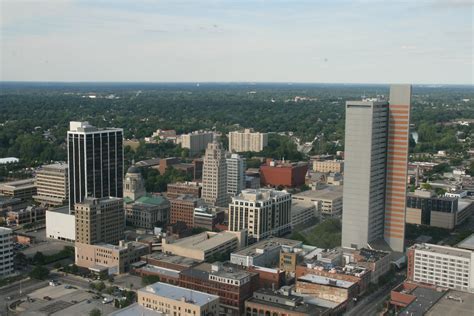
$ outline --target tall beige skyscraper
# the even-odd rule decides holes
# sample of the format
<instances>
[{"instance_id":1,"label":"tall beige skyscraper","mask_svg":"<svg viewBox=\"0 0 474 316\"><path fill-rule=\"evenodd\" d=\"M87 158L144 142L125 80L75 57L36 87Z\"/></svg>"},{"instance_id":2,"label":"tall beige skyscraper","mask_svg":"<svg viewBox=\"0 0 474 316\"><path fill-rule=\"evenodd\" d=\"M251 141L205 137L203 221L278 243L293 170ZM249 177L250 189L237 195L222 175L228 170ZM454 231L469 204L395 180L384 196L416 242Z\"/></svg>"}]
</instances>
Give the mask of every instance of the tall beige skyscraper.
<instances>
[{"instance_id":1,"label":"tall beige skyscraper","mask_svg":"<svg viewBox=\"0 0 474 316\"><path fill-rule=\"evenodd\" d=\"M404 252L405 215L406 207L406 187L408 148L409 119L411 98L411 85L393 85L390 90L390 101L379 99L367 99L360 101L346 101L345 158L345 170L343 200L342 241L342 247L359 248L369 245L387 245L394 251Z\"/></svg>"},{"instance_id":2,"label":"tall beige skyscraper","mask_svg":"<svg viewBox=\"0 0 474 316\"><path fill-rule=\"evenodd\" d=\"M227 183L227 172L226 153L221 144L215 141L208 144L204 157L202 183L202 199L207 203L217 206L228 206Z\"/></svg>"},{"instance_id":3,"label":"tall beige skyscraper","mask_svg":"<svg viewBox=\"0 0 474 316\"><path fill-rule=\"evenodd\" d=\"M234 152L245 152L249 151L254 152L258 152L262 151L265 146L267 146L268 140L268 134L266 133L255 132L251 129L246 129L243 131L238 131L230 132L228 136L229 138L229 151Z\"/></svg>"}]
</instances>

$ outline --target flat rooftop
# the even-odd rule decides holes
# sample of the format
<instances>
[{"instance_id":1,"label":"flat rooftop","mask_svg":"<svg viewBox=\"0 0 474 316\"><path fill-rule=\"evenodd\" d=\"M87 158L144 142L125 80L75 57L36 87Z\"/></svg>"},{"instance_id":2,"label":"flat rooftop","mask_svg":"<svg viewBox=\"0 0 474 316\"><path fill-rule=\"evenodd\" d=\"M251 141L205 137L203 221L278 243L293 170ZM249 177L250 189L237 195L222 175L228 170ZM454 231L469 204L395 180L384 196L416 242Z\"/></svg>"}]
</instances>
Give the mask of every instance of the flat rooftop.
<instances>
[{"instance_id":1,"label":"flat rooftop","mask_svg":"<svg viewBox=\"0 0 474 316\"><path fill-rule=\"evenodd\" d=\"M439 292L433 289L418 287L409 294L416 296L416 299L400 312L399 315L411 316L418 315L423 315L440 299L446 294L443 290ZM444 314L447 315L453 315L451 314Z\"/></svg>"},{"instance_id":2,"label":"flat rooftop","mask_svg":"<svg viewBox=\"0 0 474 316\"><path fill-rule=\"evenodd\" d=\"M234 280L242 280L258 273L250 272L241 269L237 266L222 264L218 271L213 271L212 264L207 263L203 263L195 267L182 271L181 274L197 278L204 280L209 280L209 275L214 275Z\"/></svg>"},{"instance_id":3,"label":"flat rooftop","mask_svg":"<svg viewBox=\"0 0 474 316\"><path fill-rule=\"evenodd\" d=\"M303 281L317 284L326 285L334 287L345 288L349 288L356 283L348 281L346 281L317 275L311 274L307 274L303 276L298 278L298 282L299 280Z\"/></svg>"},{"instance_id":4,"label":"flat rooftop","mask_svg":"<svg viewBox=\"0 0 474 316\"><path fill-rule=\"evenodd\" d=\"M302 246L303 243L301 241L282 238L272 237L271 238L265 239L245 248L233 253L237 255L253 257L257 257L264 254L265 252L275 248L279 248L283 246L290 247L292 248Z\"/></svg>"},{"instance_id":5,"label":"flat rooftop","mask_svg":"<svg viewBox=\"0 0 474 316\"><path fill-rule=\"evenodd\" d=\"M471 234L470 236L463 240L459 243L456 246L456 247L468 250L470 250L474 251L474 234Z\"/></svg>"},{"instance_id":6,"label":"flat rooftop","mask_svg":"<svg viewBox=\"0 0 474 316\"><path fill-rule=\"evenodd\" d=\"M154 265L148 264L140 268L143 271L151 273L164 275L170 277L177 278L175 279L179 278L179 272L181 271L165 268Z\"/></svg>"},{"instance_id":7,"label":"flat rooftop","mask_svg":"<svg viewBox=\"0 0 474 316\"><path fill-rule=\"evenodd\" d=\"M474 294L472 293L462 292L453 290L449 290L444 297L438 300L428 311L425 315L429 316L442 315L470 316L473 314L474 308Z\"/></svg>"},{"instance_id":8,"label":"flat rooftop","mask_svg":"<svg viewBox=\"0 0 474 316\"><path fill-rule=\"evenodd\" d=\"M68 169L68 165L65 161L64 163L57 163L53 164L45 165L42 166L41 169L46 170L55 170L62 171Z\"/></svg>"},{"instance_id":9,"label":"flat rooftop","mask_svg":"<svg viewBox=\"0 0 474 316\"><path fill-rule=\"evenodd\" d=\"M218 296L205 293L176 286L161 282L157 282L140 289L137 292L152 294L174 300L176 301L180 301L184 298L187 303L199 306L203 306L207 304L211 301L218 300L219 298Z\"/></svg>"},{"instance_id":10,"label":"flat rooftop","mask_svg":"<svg viewBox=\"0 0 474 316\"><path fill-rule=\"evenodd\" d=\"M412 247L419 251L423 251L433 253L448 255L470 259L472 251L453 247L430 244L424 243L426 244L416 244Z\"/></svg>"},{"instance_id":11,"label":"flat rooftop","mask_svg":"<svg viewBox=\"0 0 474 316\"><path fill-rule=\"evenodd\" d=\"M311 199L318 200L325 199L332 200L340 198L342 198L343 194L343 186L327 186L320 190L310 190L304 191L300 193L295 194L291 197L295 200L304 200Z\"/></svg>"},{"instance_id":12,"label":"flat rooftop","mask_svg":"<svg viewBox=\"0 0 474 316\"><path fill-rule=\"evenodd\" d=\"M7 189L18 189L34 187L35 185L35 179L33 178L29 178L31 179L25 179L8 182L0 183L0 188Z\"/></svg>"},{"instance_id":13,"label":"flat rooftop","mask_svg":"<svg viewBox=\"0 0 474 316\"><path fill-rule=\"evenodd\" d=\"M147 255L143 256L142 259L146 260L148 259L159 260L167 263L179 265L187 267L191 267L200 263L202 261L191 258L181 256L177 255L173 255L160 252L154 252L154 253Z\"/></svg>"},{"instance_id":14,"label":"flat rooftop","mask_svg":"<svg viewBox=\"0 0 474 316\"><path fill-rule=\"evenodd\" d=\"M258 188L260 189L248 189L242 190L240 194L232 198L233 201L252 202L260 202L267 201L275 197L290 195L287 191L280 191L273 189Z\"/></svg>"},{"instance_id":15,"label":"flat rooftop","mask_svg":"<svg viewBox=\"0 0 474 316\"><path fill-rule=\"evenodd\" d=\"M124 308L113 312L108 314L108 316L134 316L138 315L145 316L165 316L166 314L150 309L148 309L137 303L134 303Z\"/></svg>"},{"instance_id":16,"label":"flat rooftop","mask_svg":"<svg viewBox=\"0 0 474 316\"><path fill-rule=\"evenodd\" d=\"M305 313L316 316L319 315L323 315L327 312L328 308L316 305L309 303L305 303L302 297L293 295L286 295L282 294L277 291L273 291L269 289L260 289L255 291L253 296L247 300L250 303L255 303L275 307L289 311L291 316L291 312L300 313ZM270 298L270 300L264 298Z\"/></svg>"},{"instance_id":17,"label":"flat rooftop","mask_svg":"<svg viewBox=\"0 0 474 316\"><path fill-rule=\"evenodd\" d=\"M184 238L176 240L175 242L168 244L171 245L181 247L183 248L196 249L203 251L207 251L225 243L229 242L234 239L237 239L237 235L227 232L214 233L210 232L204 232L199 234Z\"/></svg>"}]
</instances>

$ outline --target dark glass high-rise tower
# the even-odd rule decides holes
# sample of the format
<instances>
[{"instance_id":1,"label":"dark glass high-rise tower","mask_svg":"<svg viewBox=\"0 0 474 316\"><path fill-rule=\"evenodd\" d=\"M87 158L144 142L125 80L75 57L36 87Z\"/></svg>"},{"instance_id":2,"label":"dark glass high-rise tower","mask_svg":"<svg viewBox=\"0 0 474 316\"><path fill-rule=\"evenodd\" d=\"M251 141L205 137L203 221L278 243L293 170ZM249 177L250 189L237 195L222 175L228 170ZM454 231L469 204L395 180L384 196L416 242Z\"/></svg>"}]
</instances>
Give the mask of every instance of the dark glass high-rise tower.
<instances>
[{"instance_id":1,"label":"dark glass high-rise tower","mask_svg":"<svg viewBox=\"0 0 474 316\"><path fill-rule=\"evenodd\" d=\"M106 197L123 197L123 130L118 128L110 128L100 129L93 126L86 122L70 122L70 128L67 139L69 172L69 207L70 211L74 211L74 204L82 201L87 197L93 197L97 198Z\"/></svg>"}]
</instances>

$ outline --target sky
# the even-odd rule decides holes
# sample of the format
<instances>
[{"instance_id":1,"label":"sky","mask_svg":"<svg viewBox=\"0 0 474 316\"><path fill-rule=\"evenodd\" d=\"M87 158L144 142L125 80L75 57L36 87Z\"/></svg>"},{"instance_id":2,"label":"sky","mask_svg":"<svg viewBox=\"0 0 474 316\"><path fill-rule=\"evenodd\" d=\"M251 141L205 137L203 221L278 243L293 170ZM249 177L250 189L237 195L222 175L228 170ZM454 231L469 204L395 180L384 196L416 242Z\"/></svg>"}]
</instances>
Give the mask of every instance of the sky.
<instances>
[{"instance_id":1,"label":"sky","mask_svg":"<svg viewBox=\"0 0 474 316\"><path fill-rule=\"evenodd\" d=\"M135 0L0 0L0 81L70 81L171 82L303 82L326 83L403 83L426 84L474 84L473 24L474 0L297 0L235 0L191 0L187 1Z\"/></svg>"}]
</instances>

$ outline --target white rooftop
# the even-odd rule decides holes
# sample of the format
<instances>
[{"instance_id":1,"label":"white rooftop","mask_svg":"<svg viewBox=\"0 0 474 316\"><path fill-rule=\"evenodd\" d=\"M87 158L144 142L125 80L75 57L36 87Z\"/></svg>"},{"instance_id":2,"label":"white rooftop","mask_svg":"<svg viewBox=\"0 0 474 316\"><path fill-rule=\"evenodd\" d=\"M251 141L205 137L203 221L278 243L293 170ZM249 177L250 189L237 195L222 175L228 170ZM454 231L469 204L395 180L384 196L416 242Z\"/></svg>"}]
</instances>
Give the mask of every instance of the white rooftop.
<instances>
[{"instance_id":1,"label":"white rooftop","mask_svg":"<svg viewBox=\"0 0 474 316\"><path fill-rule=\"evenodd\" d=\"M464 248L462 249L473 250L474 252L474 233L470 235L470 236L463 240L459 243L457 245L458 248Z\"/></svg>"},{"instance_id":2,"label":"white rooftop","mask_svg":"<svg viewBox=\"0 0 474 316\"><path fill-rule=\"evenodd\" d=\"M343 288L347 288L351 287L354 283L355 282L346 281L317 275L311 274L307 274L297 279L302 280L308 282L325 285L333 286Z\"/></svg>"},{"instance_id":3,"label":"white rooftop","mask_svg":"<svg viewBox=\"0 0 474 316\"><path fill-rule=\"evenodd\" d=\"M158 282L153 284L149 285L144 288L138 290L138 292L142 292L155 294L155 295L178 301L182 301L184 297L186 303L201 306L207 305L210 301L218 300L220 298L218 296L209 294L172 285L165 283Z\"/></svg>"},{"instance_id":4,"label":"white rooftop","mask_svg":"<svg viewBox=\"0 0 474 316\"><path fill-rule=\"evenodd\" d=\"M166 314L160 312L145 308L144 306L137 304L139 303L135 303L131 305L122 309L120 309L109 314L107 315L110 316L134 316L138 315L143 316L165 316Z\"/></svg>"}]
</instances>

